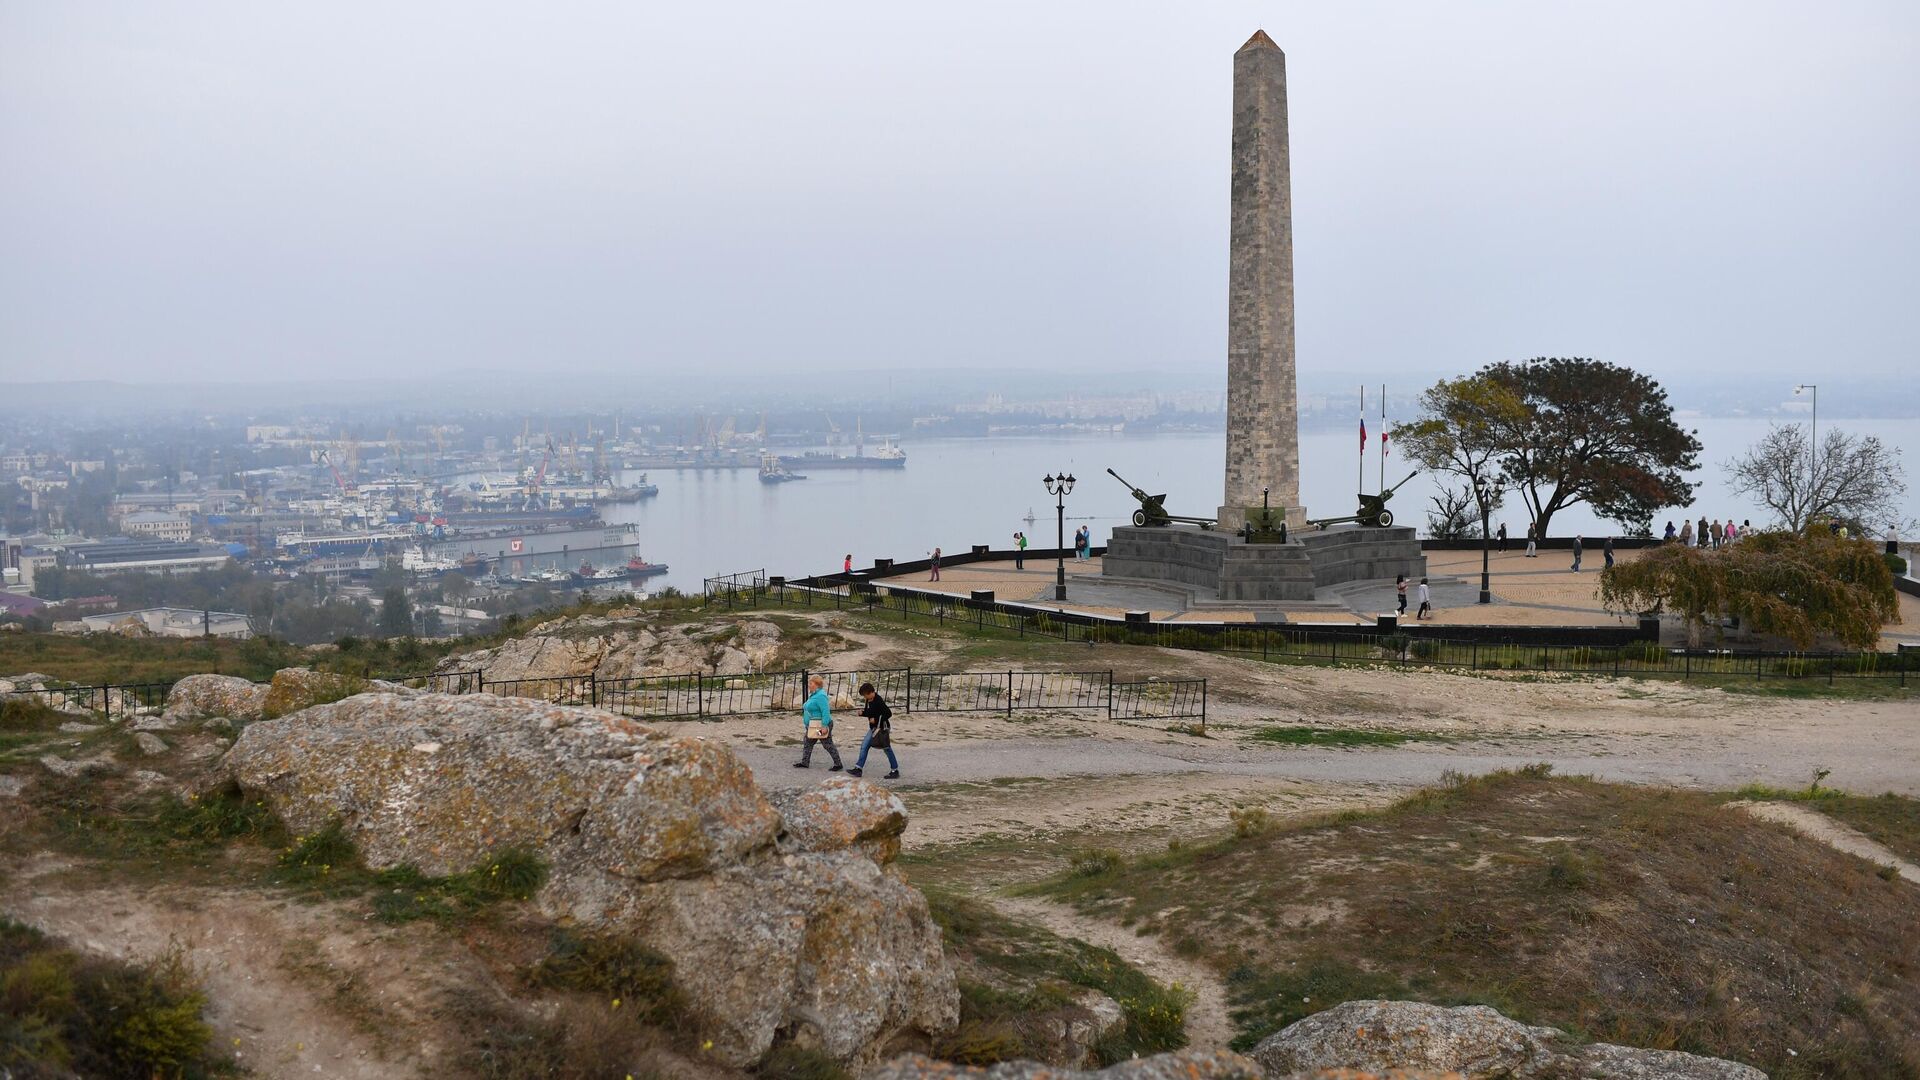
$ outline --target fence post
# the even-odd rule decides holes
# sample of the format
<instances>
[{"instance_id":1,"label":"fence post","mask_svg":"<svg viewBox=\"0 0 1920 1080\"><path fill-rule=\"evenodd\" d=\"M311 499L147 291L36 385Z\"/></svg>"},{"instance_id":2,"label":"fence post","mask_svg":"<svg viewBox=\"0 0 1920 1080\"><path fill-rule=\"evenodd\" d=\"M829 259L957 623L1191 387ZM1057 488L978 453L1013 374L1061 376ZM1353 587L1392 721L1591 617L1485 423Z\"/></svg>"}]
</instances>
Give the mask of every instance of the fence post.
<instances>
[{"instance_id":1,"label":"fence post","mask_svg":"<svg viewBox=\"0 0 1920 1080\"><path fill-rule=\"evenodd\" d=\"M1108 672L1107 699L1107 713L1110 723L1114 718L1114 674L1111 668Z\"/></svg>"},{"instance_id":2,"label":"fence post","mask_svg":"<svg viewBox=\"0 0 1920 1080\"><path fill-rule=\"evenodd\" d=\"M1203 677L1201 681L1201 699L1200 726L1201 734L1205 734L1207 719L1207 691L1208 687L1207 680Z\"/></svg>"},{"instance_id":3,"label":"fence post","mask_svg":"<svg viewBox=\"0 0 1920 1080\"><path fill-rule=\"evenodd\" d=\"M597 673L590 673L588 677L590 695L590 702L593 707L598 707L597 684L598 686Z\"/></svg>"},{"instance_id":4,"label":"fence post","mask_svg":"<svg viewBox=\"0 0 1920 1080\"><path fill-rule=\"evenodd\" d=\"M912 686L913 670L910 665L906 670L906 681L903 699L902 712L911 712L911 694Z\"/></svg>"},{"instance_id":5,"label":"fence post","mask_svg":"<svg viewBox=\"0 0 1920 1080\"><path fill-rule=\"evenodd\" d=\"M1007 675L1006 708L1006 713L1010 717L1013 710L1014 671L1008 670Z\"/></svg>"},{"instance_id":6,"label":"fence post","mask_svg":"<svg viewBox=\"0 0 1920 1080\"><path fill-rule=\"evenodd\" d=\"M1691 671L1691 651L1690 647L1683 651L1684 664L1683 669L1683 681L1690 681Z\"/></svg>"},{"instance_id":7,"label":"fence post","mask_svg":"<svg viewBox=\"0 0 1920 1080\"><path fill-rule=\"evenodd\" d=\"M1470 670L1477 670L1477 660L1478 642L1476 638L1471 644L1470 665Z\"/></svg>"}]
</instances>

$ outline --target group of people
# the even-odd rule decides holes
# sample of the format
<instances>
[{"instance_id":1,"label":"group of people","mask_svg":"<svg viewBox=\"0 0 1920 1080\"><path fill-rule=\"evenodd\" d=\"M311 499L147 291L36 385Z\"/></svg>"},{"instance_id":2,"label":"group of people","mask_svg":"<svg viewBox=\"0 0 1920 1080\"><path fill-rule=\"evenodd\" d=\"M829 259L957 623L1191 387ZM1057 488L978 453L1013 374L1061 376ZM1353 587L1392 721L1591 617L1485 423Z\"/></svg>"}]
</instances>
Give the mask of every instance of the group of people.
<instances>
[{"instance_id":1,"label":"group of people","mask_svg":"<svg viewBox=\"0 0 1920 1080\"><path fill-rule=\"evenodd\" d=\"M1077 528L1073 538L1073 550L1075 561L1085 561L1091 559L1091 530L1087 525ZM1015 566L1016 570L1024 570L1024 553L1029 545L1029 540L1023 531L1015 531L1012 538L1014 546ZM934 572L930 580L938 580L938 569L939 549L935 549L933 554Z\"/></svg>"},{"instance_id":2,"label":"group of people","mask_svg":"<svg viewBox=\"0 0 1920 1080\"><path fill-rule=\"evenodd\" d=\"M1422 577L1417 584L1418 609L1416 615L1416 620L1423 620L1431 617L1433 612L1428 578ZM1398 614L1404 616L1408 605L1409 580L1406 574L1398 574L1396 582L1396 588L1398 603Z\"/></svg>"},{"instance_id":3,"label":"group of people","mask_svg":"<svg viewBox=\"0 0 1920 1080\"><path fill-rule=\"evenodd\" d=\"M833 764L828 771L835 772L843 771L843 763L833 737L833 719L830 700L823 676L813 675L808 680L808 694L802 706L804 730L802 755L794 768L809 768L816 744L823 748ZM868 730L862 741L855 765L845 771L852 776L862 776L867 758L872 750L884 751L890 768L884 779L898 779L900 775L898 760L891 745L891 728L892 710L870 682L864 682L857 691L864 702L861 716L868 720Z\"/></svg>"},{"instance_id":4,"label":"group of people","mask_svg":"<svg viewBox=\"0 0 1920 1080\"><path fill-rule=\"evenodd\" d=\"M1730 517L1723 523L1704 516L1699 519L1697 531L1692 520L1683 520L1679 528L1670 520L1666 524L1663 538L1665 542L1676 542L1684 546L1691 546L1718 548L1736 542L1738 538L1752 530L1750 520L1744 520L1737 527Z\"/></svg>"}]
</instances>

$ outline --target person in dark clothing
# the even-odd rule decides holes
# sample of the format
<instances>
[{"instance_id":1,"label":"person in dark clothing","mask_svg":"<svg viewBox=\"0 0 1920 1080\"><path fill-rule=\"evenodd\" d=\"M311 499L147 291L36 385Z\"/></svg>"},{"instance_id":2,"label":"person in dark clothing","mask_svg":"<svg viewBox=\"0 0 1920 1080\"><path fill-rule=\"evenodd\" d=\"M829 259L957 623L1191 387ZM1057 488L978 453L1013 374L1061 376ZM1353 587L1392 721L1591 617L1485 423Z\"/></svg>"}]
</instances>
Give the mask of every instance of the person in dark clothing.
<instances>
[{"instance_id":1,"label":"person in dark clothing","mask_svg":"<svg viewBox=\"0 0 1920 1080\"><path fill-rule=\"evenodd\" d=\"M937 546L930 554L930 576L929 581L940 581L940 575L942 550Z\"/></svg>"},{"instance_id":2,"label":"person in dark clothing","mask_svg":"<svg viewBox=\"0 0 1920 1080\"><path fill-rule=\"evenodd\" d=\"M1013 535L1015 546L1015 556L1016 570L1024 570L1024 552L1027 546L1027 539L1022 531L1016 531Z\"/></svg>"},{"instance_id":3,"label":"person in dark clothing","mask_svg":"<svg viewBox=\"0 0 1920 1080\"><path fill-rule=\"evenodd\" d=\"M1396 587L1398 606L1396 612L1403 617L1407 609L1408 595L1408 580L1405 574L1398 574L1396 581Z\"/></svg>"},{"instance_id":4,"label":"person in dark clothing","mask_svg":"<svg viewBox=\"0 0 1920 1080\"><path fill-rule=\"evenodd\" d=\"M1703 516L1699 521L1696 536L1696 546L1703 548L1709 546L1711 538L1709 520Z\"/></svg>"},{"instance_id":5,"label":"person in dark clothing","mask_svg":"<svg viewBox=\"0 0 1920 1080\"><path fill-rule=\"evenodd\" d=\"M1613 540L1610 536L1605 539L1603 546L1604 567L1609 569L1613 567L1614 563L1614 547Z\"/></svg>"},{"instance_id":6,"label":"person in dark clothing","mask_svg":"<svg viewBox=\"0 0 1920 1080\"><path fill-rule=\"evenodd\" d=\"M1499 527L1497 532L1498 550L1504 553L1508 550L1508 533L1507 526L1502 522Z\"/></svg>"},{"instance_id":7,"label":"person in dark clothing","mask_svg":"<svg viewBox=\"0 0 1920 1080\"><path fill-rule=\"evenodd\" d=\"M863 740L855 766L848 770L849 775L857 777L862 776L865 762L871 749L880 749L886 754L891 771L883 778L896 779L900 777L898 761L891 747L891 724L892 710L870 682L861 684L858 691L865 702L861 715L869 720L869 731Z\"/></svg>"},{"instance_id":8,"label":"person in dark clothing","mask_svg":"<svg viewBox=\"0 0 1920 1080\"><path fill-rule=\"evenodd\" d=\"M1573 560L1571 570L1577 573L1581 571L1581 564L1583 552L1583 537L1577 533L1572 546Z\"/></svg>"}]
</instances>

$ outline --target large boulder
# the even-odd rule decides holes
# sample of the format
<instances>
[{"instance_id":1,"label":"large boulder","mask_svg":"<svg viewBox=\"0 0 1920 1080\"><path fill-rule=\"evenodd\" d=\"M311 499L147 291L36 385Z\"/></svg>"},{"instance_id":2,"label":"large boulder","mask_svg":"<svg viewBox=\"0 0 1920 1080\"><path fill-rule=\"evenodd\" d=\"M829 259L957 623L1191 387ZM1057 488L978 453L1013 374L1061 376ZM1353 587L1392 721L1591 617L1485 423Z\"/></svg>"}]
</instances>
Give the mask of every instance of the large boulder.
<instances>
[{"instance_id":1,"label":"large boulder","mask_svg":"<svg viewBox=\"0 0 1920 1080\"><path fill-rule=\"evenodd\" d=\"M1095 1072L1064 1069L1029 1061L1010 1062L987 1067L971 1067L932 1060L920 1055L911 1055L893 1060L866 1075L866 1080L1266 1080L1257 1063L1228 1051L1185 1050L1128 1061Z\"/></svg>"},{"instance_id":2,"label":"large boulder","mask_svg":"<svg viewBox=\"0 0 1920 1080\"><path fill-rule=\"evenodd\" d=\"M224 765L245 791L263 796L295 832L311 832L338 820L374 869L407 863L434 876L466 870L511 847L538 854L550 872L535 900L547 914L588 929L636 937L675 962L675 980L714 1039L714 1052L730 1064L748 1066L779 1041L804 1038L849 1063L869 1064L895 1037L938 1034L957 1024L959 995L924 897L865 850L847 846L816 848L793 839L739 757L718 742L670 736L611 713L489 696L367 694L250 725L228 754ZM871 795L835 795L845 803L870 803ZM870 824L851 833L850 844L877 830Z\"/></svg>"},{"instance_id":3,"label":"large boulder","mask_svg":"<svg viewBox=\"0 0 1920 1080\"><path fill-rule=\"evenodd\" d=\"M479 671L487 682L574 677L592 674L602 679L689 674L742 674L767 668L778 652L783 637L779 626L764 619L726 620L652 627L633 619L584 616L550 621L498 646L445 658L437 668L437 672Z\"/></svg>"},{"instance_id":4,"label":"large boulder","mask_svg":"<svg viewBox=\"0 0 1920 1080\"><path fill-rule=\"evenodd\" d=\"M854 777L836 776L815 787L779 790L770 796L783 819L789 837L804 850L817 851L858 850L882 865L893 862L899 853L907 821L905 804L888 789Z\"/></svg>"},{"instance_id":5,"label":"large boulder","mask_svg":"<svg viewBox=\"0 0 1920 1080\"><path fill-rule=\"evenodd\" d=\"M243 723L258 720L263 716L268 690L267 686L232 676L201 674L183 677L170 688L165 705L165 715L176 720L195 720L213 717L226 717Z\"/></svg>"},{"instance_id":6,"label":"large boulder","mask_svg":"<svg viewBox=\"0 0 1920 1080\"><path fill-rule=\"evenodd\" d=\"M1456 1075L1466 1080L1545 1080L1570 1076L1589 1080L1635 1080L1660 1076L1680 1080L1765 1080L1765 1074L1749 1066L1720 1059L1607 1045L1576 1046L1559 1030L1521 1024L1486 1006L1441 1007L1417 1002L1364 1000L1344 1003L1304 1018L1262 1041L1252 1052L1270 1080L1312 1077L1334 1070L1389 1071Z\"/></svg>"}]
</instances>

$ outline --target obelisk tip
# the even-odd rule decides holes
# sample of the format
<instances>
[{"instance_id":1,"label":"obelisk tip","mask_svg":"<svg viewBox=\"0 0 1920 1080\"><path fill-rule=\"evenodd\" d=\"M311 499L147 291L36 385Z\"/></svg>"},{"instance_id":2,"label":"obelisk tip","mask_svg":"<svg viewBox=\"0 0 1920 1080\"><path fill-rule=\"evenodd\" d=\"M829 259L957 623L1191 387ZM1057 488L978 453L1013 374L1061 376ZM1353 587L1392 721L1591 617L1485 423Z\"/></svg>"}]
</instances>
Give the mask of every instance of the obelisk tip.
<instances>
[{"instance_id":1,"label":"obelisk tip","mask_svg":"<svg viewBox=\"0 0 1920 1080\"><path fill-rule=\"evenodd\" d=\"M1252 48L1260 47L1278 49L1277 44L1267 35L1263 29L1257 29L1242 47L1241 51Z\"/></svg>"}]
</instances>

